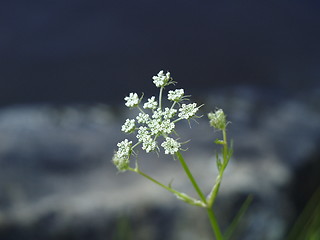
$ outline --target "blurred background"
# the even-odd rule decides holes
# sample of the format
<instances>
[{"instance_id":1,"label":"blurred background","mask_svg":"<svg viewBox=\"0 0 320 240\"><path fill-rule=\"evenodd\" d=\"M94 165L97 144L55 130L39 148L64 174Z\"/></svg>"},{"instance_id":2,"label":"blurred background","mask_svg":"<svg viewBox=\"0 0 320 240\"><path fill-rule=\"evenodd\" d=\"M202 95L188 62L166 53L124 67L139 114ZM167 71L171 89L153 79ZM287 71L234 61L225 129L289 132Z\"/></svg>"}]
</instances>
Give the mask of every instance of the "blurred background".
<instances>
[{"instance_id":1,"label":"blurred background","mask_svg":"<svg viewBox=\"0 0 320 240\"><path fill-rule=\"evenodd\" d=\"M224 180L216 209L224 230L247 196L252 193L254 200L242 222L236 239L259 239L263 240L290 239L320 239L319 227L320 145L320 3L314 0L268 1L196 1L192 0L178 1L101 1L97 0L41 1L3 0L0 6L0 239L151 239L212 239L212 234L204 212L179 202L169 194L132 173L118 174L111 161L117 142L128 137L119 130L125 119L136 113L125 108L123 98L131 92L144 93L146 97L157 94L151 78L161 70L170 71L179 88L184 88L194 101L206 104L201 110L204 117L190 129L187 124L180 127L185 139L192 139L186 157L195 176L208 193L216 173L214 159L216 149L212 143L220 135L209 128L205 114L217 107L223 108L232 123L229 127L230 138L234 138L235 154ZM174 187L193 194L177 163L151 154L144 157L142 164L147 172L168 183L174 178ZM294 224L298 218L304 223Z\"/></svg>"}]
</instances>

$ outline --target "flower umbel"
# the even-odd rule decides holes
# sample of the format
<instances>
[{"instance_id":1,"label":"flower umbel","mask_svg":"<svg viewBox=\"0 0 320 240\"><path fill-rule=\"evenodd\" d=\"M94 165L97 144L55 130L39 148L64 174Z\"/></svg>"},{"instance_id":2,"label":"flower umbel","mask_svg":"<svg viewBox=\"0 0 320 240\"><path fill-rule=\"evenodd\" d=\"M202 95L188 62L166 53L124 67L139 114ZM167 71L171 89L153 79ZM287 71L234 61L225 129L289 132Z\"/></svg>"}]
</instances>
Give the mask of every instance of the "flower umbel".
<instances>
[{"instance_id":1,"label":"flower umbel","mask_svg":"<svg viewBox=\"0 0 320 240\"><path fill-rule=\"evenodd\" d=\"M161 145L164 149L165 150L165 154L172 154L176 153L179 149L181 145L181 144L172 138L168 137L166 139Z\"/></svg>"},{"instance_id":2,"label":"flower umbel","mask_svg":"<svg viewBox=\"0 0 320 240\"><path fill-rule=\"evenodd\" d=\"M185 92L184 89L169 90L167 96L167 103L172 105L167 106L163 106L162 101L162 93L165 86L175 83L172 78L169 71L165 74L162 69L157 75L153 77L153 83L160 88L159 99L154 96L149 97L146 102L142 103L142 108L139 106L142 100L137 93L131 93L126 97L124 98L126 106L132 108L137 107L140 111L134 119L126 119L121 128L122 131L129 134L136 133L136 138L138 142L132 146L132 142L127 139L118 144L119 149L115 154L113 161L118 168L121 171L128 167L131 152L135 148L140 145L143 150L148 153L154 151L160 151L158 144L163 147L165 154L173 154L180 150L181 144L170 135L177 134L175 130L176 123L184 119L188 120L194 117L199 108L196 103L184 104L180 105L179 102L188 100L184 97Z\"/></svg>"},{"instance_id":3,"label":"flower umbel","mask_svg":"<svg viewBox=\"0 0 320 240\"><path fill-rule=\"evenodd\" d=\"M153 138L149 135L146 135L143 139L143 144L142 149L146 151L148 154L151 151L155 150L155 149L157 146L156 141L152 139Z\"/></svg>"},{"instance_id":4,"label":"flower umbel","mask_svg":"<svg viewBox=\"0 0 320 240\"><path fill-rule=\"evenodd\" d=\"M155 100L155 96L153 96L147 100L149 101L143 105L143 108L148 109L156 109L157 107L157 102Z\"/></svg>"},{"instance_id":5,"label":"flower umbel","mask_svg":"<svg viewBox=\"0 0 320 240\"><path fill-rule=\"evenodd\" d=\"M193 104L182 104L182 107L178 110L181 112L177 115L181 118L184 119L189 119L194 116L195 116L196 113L199 109L200 108L196 106L196 103L191 103Z\"/></svg>"},{"instance_id":6,"label":"flower umbel","mask_svg":"<svg viewBox=\"0 0 320 240\"><path fill-rule=\"evenodd\" d=\"M118 169L118 170L122 172L127 170L129 167L129 160L131 152L132 141L129 141L126 139L121 142L117 144L118 148L118 151L116 151L113 157L113 162Z\"/></svg>"},{"instance_id":7,"label":"flower umbel","mask_svg":"<svg viewBox=\"0 0 320 240\"><path fill-rule=\"evenodd\" d=\"M133 119L127 119L123 125L121 129L123 132L130 133L134 131L135 127L135 120Z\"/></svg>"},{"instance_id":8,"label":"flower umbel","mask_svg":"<svg viewBox=\"0 0 320 240\"><path fill-rule=\"evenodd\" d=\"M127 102L124 104L128 107L134 107L138 105L139 103L139 98L137 93L130 93L129 96L128 96L123 99Z\"/></svg>"},{"instance_id":9,"label":"flower umbel","mask_svg":"<svg viewBox=\"0 0 320 240\"><path fill-rule=\"evenodd\" d=\"M222 109L217 109L213 114L212 112L208 114L208 117L210 121L210 125L219 130L223 130L225 129L227 124L226 119L226 117Z\"/></svg>"},{"instance_id":10,"label":"flower umbel","mask_svg":"<svg viewBox=\"0 0 320 240\"><path fill-rule=\"evenodd\" d=\"M140 123L146 123L150 120L150 116L148 114L144 113L139 113L139 114L136 118L139 124Z\"/></svg>"},{"instance_id":11,"label":"flower umbel","mask_svg":"<svg viewBox=\"0 0 320 240\"><path fill-rule=\"evenodd\" d=\"M181 100L184 94L184 90L182 89L177 89L173 91L171 89L168 93L168 100L178 102Z\"/></svg>"},{"instance_id":12,"label":"flower umbel","mask_svg":"<svg viewBox=\"0 0 320 240\"><path fill-rule=\"evenodd\" d=\"M165 75L163 70L162 70L156 75L158 76L153 76L153 82L156 86L157 87L164 87L170 84L173 84L174 82L173 83L172 79L170 75L170 72L167 72Z\"/></svg>"}]
</instances>

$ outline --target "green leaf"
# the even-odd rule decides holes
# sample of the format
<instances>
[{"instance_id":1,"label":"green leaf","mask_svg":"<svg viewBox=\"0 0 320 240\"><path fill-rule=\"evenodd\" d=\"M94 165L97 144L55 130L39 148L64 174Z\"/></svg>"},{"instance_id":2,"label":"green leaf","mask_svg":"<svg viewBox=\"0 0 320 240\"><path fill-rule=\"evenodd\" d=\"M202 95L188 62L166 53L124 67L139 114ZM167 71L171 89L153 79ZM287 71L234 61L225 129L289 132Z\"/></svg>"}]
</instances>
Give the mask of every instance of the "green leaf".
<instances>
[{"instance_id":1,"label":"green leaf","mask_svg":"<svg viewBox=\"0 0 320 240\"><path fill-rule=\"evenodd\" d=\"M306 205L300 216L299 216L286 239L287 240L316 240L320 239L320 227L319 229L320 223L320 186L315 193L313 195Z\"/></svg>"},{"instance_id":2,"label":"green leaf","mask_svg":"<svg viewBox=\"0 0 320 240\"><path fill-rule=\"evenodd\" d=\"M224 235L224 240L229 240L232 236L238 226L240 221L243 217L251 203L253 199L253 196L250 194L246 199L244 202L236 215L229 226Z\"/></svg>"}]
</instances>

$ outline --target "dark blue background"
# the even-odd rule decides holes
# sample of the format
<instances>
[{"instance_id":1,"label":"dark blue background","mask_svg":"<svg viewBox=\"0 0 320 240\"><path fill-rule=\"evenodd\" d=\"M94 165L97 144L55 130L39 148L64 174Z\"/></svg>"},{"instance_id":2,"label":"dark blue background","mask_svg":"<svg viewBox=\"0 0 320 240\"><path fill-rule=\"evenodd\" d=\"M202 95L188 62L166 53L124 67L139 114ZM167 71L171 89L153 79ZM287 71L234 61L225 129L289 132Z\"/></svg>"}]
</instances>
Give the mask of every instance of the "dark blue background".
<instances>
[{"instance_id":1,"label":"dark blue background","mask_svg":"<svg viewBox=\"0 0 320 240\"><path fill-rule=\"evenodd\" d=\"M2 0L0 6L0 105L43 102L48 103L102 102L107 103L120 102L129 91L145 92L152 87L151 77L162 69L171 71L179 86L201 90L226 86L233 84L241 85L246 84L293 91L317 86L320 75L320 14L318 1L289 0L283 1L276 0L262 1L253 0L241 1L237 0L223 1L195 0L167 1L144 0L128 1L73 0L67 1L46 1Z\"/></svg>"}]
</instances>

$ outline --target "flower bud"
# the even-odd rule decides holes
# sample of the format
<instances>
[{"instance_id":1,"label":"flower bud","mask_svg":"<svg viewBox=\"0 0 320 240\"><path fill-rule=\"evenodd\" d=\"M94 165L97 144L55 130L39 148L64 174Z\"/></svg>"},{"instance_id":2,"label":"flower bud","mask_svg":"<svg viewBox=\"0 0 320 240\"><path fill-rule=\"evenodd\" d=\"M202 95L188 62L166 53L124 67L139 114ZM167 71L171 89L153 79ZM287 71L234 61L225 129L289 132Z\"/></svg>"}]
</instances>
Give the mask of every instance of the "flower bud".
<instances>
[{"instance_id":1,"label":"flower bud","mask_svg":"<svg viewBox=\"0 0 320 240\"><path fill-rule=\"evenodd\" d=\"M210 125L219 130L225 130L227 124L226 121L226 117L222 109L217 109L213 114L212 112L208 114L208 117L210 121Z\"/></svg>"}]
</instances>

